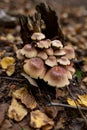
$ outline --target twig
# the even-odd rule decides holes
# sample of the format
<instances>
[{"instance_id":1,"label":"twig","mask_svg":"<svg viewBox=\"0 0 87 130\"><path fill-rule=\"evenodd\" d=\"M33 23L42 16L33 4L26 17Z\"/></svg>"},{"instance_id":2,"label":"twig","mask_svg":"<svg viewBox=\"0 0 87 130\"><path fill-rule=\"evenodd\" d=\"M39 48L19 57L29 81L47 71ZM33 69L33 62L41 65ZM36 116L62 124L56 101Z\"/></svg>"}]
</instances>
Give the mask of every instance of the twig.
<instances>
[{"instance_id":1,"label":"twig","mask_svg":"<svg viewBox=\"0 0 87 130\"><path fill-rule=\"evenodd\" d=\"M67 85L67 90L68 90L75 103L78 110L80 114L84 120L87 127L87 119L84 115L81 110L81 107L78 106L77 102L74 97L71 91Z\"/></svg>"},{"instance_id":2,"label":"twig","mask_svg":"<svg viewBox=\"0 0 87 130\"><path fill-rule=\"evenodd\" d=\"M1 79L5 79L9 80L20 81L24 80L25 79L20 79L8 77L0 76Z\"/></svg>"},{"instance_id":3,"label":"twig","mask_svg":"<svg viewBox=\"0 0 87 130\"><path fill-rule=\"evenodd\" d=\"M49 106L55 106L64 107L68 108L77 109L77 106L71 106L67 104L62 103L64 104L60 103L56 103L52 102L46 105ZM83 107L78 107L82 110L87 110L87 108Z\"/></svg>"}]
</instances>

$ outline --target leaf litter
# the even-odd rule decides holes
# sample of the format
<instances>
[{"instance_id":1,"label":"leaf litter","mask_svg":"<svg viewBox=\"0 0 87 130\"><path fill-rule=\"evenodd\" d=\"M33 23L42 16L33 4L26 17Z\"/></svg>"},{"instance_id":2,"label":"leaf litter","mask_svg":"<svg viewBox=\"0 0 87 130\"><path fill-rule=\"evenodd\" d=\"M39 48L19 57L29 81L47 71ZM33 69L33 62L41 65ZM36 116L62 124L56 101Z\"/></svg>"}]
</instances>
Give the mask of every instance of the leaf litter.
<instances>
[{"instance_id":1,"label":"leaf litter","mask_svg":"<svg viewBox=\"0 0 87 130\"><path fill-rule=\"evenodd\" d=\"M19 33L17 29L17 28L13 30L7 29L4 35L4 37L2 33L0 35L0 64L1 64L2 59L3 59L7 57L8 61L11 56L14 60L14 62L5 63L5 67L6 65L8 67L3 68L3 65L0 65L0 71L1 77L5 76L18 79L21 77L23 80L25 76L25 82L19 83L18 80L14 81L9 78L6 80L0 77L0 83L4 85L2 85L1 85L1 92L5 95L2 102L2 98L0 98L1 105L3 101L8 103L9 107L8 111L9 115L9 117L21 123L24 119L24 116L27 123L28 121L27 127L22 127L26 129L39 129L46 130L54 128L52 129L66 129L70 128L72 130L75 128L80 130L84 129L85 130L83 118L77 114L75 114L75 119L73 116L73 112L71 117L70 118L69 112L71 112L71 109L68 108L64 109L65 107L61 108L57 107L58 111L57 112L53 105L51 109L49 105L48 107L50 108L41 108L43 107L38 105L40 104L35 102L37 101L35 99L36 93L33 95L29 92L27 87L24 87L26 83L29 85L27 85L30 89L30 85L37 86L32 89L36 90L36 87L39 86L36 82L36 80L32 80L24 75L24 77L17 73L22 72L21 65L22 61L21 64L17 58L16 60L15 53L13 50L13 44L16 44L19 49L20 49L22 45L20 36L15 36L20 34ZM71 46L71 43L74 47L76 52L77 58L78 59L82 58L80 59L83 61L83 65L78 63L81 69L77 74L76 77L82 79L81 84L78 85L73 84L73 89L78 89L81 94L80 94L76 91L74 94L72 90L73 96L77 96L78 105L81 106L87 107L87 105L86 98L87 98L86 94L87 90L86 86L87 68L87 63L86 58L87 60L86 51L87 47L86 42L86 9L84 8L77 9L79 8L76 9L72 9L72 13L67 9L63 9L65 10L61 12L60 18L63 28L62 28L65 35L66 41L67 43L67 40ZM56 99L57 103L58 101L62 103L67 103L67 99L71 99L69 104L72 105L75 103L71 98L68 91L63 88L61 89L62 88L56 90ZM14 121L9 119L9 121L7 117L7 113L4 112L4 116L0 116L2 117L3 124L2 122L1 130L9 129L14 130L15 128L20 130L22 128L18 125L17 125L13 128L12 124L14 124ZM11 100L8 95L8 92L10 88L9 86L14 83L16 84L16 89L18 90L13 90L11 95L12 101ZM47 97L47 93L51 96L49 89L48 92L44 91L44 90L40 92L44 92L45 97ZM27 120L27 116L29 112L31 120ZM5 82L7 87L9 87L9 89L5 89L4 86ZM54 114L50 114L54 109L55 109ZM51 90L53 95L55 95L54 91ZM20 8L16 11L20 12ZM15 109L15 112L12 111L12 109ZM80 21L78 25L77 20L77 18L79 22ZM64 118L64 113L66 116L66 118ZM35 109L39 108L38 109L40 110L33 110ZM26 79L30 81L28 83ZM53 97L52 97L51 101L53 101ZM68 109L68 114L66 110L66 109ZM81 111L86 114L87 116L86 112ZM74 113L75 111L76 110L72 110ZM18 86L22 86L21 88ZM78 70L78 68L75 69ZM46 85L42 86L45 87L45 86ZM2 110L1 113L3 113ZM41 117L42 115L43 119ZM24 4L23 7L24 9ZM84 14L85 11L85 16ZM3 90L2 87L2 86L3 86ZM11 101L11 106L10 104ZM53 124L55 123L56 125Z\"/></svg>"}]
</instances>

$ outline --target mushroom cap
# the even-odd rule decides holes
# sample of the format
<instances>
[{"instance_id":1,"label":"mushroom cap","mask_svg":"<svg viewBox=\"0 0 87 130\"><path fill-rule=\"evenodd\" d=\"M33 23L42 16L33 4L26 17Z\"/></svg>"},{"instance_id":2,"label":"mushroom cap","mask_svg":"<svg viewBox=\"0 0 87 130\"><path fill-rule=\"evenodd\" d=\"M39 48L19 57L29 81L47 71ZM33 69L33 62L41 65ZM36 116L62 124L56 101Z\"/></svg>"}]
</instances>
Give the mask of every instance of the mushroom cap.
<instances>
[{"instance_id":1,"label":"mushroom cap","mask_svg":"<svg viewBox=\"0 0 87 130\"><path fill-rule=\"evenodd\" d=\"M63 45L60 40L54 40L52 41L51 42L52 46L56 48L63 48Z\"/></svg>"},{"instance_id":2,"label":"mushroom cap","mask_svg":"<svg viewBox=\"0 0 87 130\"><path fill-rule=\"evenodd\" d=\"M45 50L48 56L49 55L50 56L54 54L54 52L52 48L49 48L45 49Z\"/></svg>"},{"instance_id":3,"label":"mushroom cap","mask_svg":"<svg viewBox=\"0 0 87 130\"><path fill-rule=\"evenodd\" d=\"M68 66L67 64L66 69L71 72L72 76L74 74L76 70L75 69L72 64L69 65Z\"/></svg>"},{"instance_id":4,"label":"mushroom cap","mask_svg":"<svg viewBox=\"0 0 87 130\"><path fill-rule=\"evenodd\" d=\"M46 60L48 57L46 53L47 52L41 51L36 55L39 57L44 60Z\"/></svg>"},{"instance_id":5,"label":"mushroom cap","mask_svg":"<svg viewBox=\"0 0 87 130\"><path fill-rule=\"evenodd\" d=\"M16 51L16 55L18 59L23 60L24 59L24 55L21 54L21 49L19 49Z\"/></svg>"},{"instance_id":6,"label":"mushroom cap","mask_svg":"<svg viewBox=\"0 0 87 130\"><path fill-rule=\"evenodd\" d=\"M46 70L46 68L42 59L38 58L33 58L29 59L24 65L23 68L26 74L31 75L29 76L36 79L41 78L42 79L45 74Z\"/></svg>"},{"instance_id":7,"label":"mushroom cap","mask_svg":"<svg viewBox=\"0 0 87 130\"><path fill-rule=\"evenodd\" d=\"M57 64L57 60L55 56L50 56L45 60L45 64L51 67L58 65Z\"/></svg>"},{"instance_id":8,"label":"mushroom cap","mask_svg":"<svg viewBox=\"0 0 87 130\"><path fill-rule=\"evenodd\" d=\"M44 39L45 39L45 35L42 33L40 32L36 32L32 34L31 39L34 40L39 40L37 41Z\"/></svg>"},{"instance_id":9,"label":"mushroom cap","mask_svg":"<svg viewBox=\"0 0 87 130\"><path fill-rule=\"evenodd\" d=\"M57 88L63 87L69 84L69 82L67 74L67 70L62 67L58 66L56 66L54 67L47 71L47 72L44 77L44 81L48 82L48 84L54 87L59 87Z\"/></svg>"},{"instance_id":10,"label":"mushroom cap","mask_svg":"<svg viewBox=\"0 0 87 130\"><path fill-rule=\"evenodd\" d=\"M44 40L42 40L36 43L36 45L37 47L42 49L45 48L49 48L51 45L51 41L48 39Z\"/></svg>"},{"instance_id":11,"label":"mushroom cap","mask_svg":"<svg viewBox=\"0 0 87 130\"><path fill-rule=\"evenodd\" d=\"M64 47L65 53L66 51L66 56L68 59L72 59L75 58L75 53L74 48L70 45L68 45Z\"/></svg>"},{"instance_id":12,"label":"mushroom cap","mask_svg":"<svg viewBox=\"0 0 87 130\"><path fill-rule=\"evenodd\" d=\"M57 56L62 56L66 54L65 50L63 49L57 49L59 50L55 50L54 55Z\"/></svg>"},{"instance_id":13,"label":"mushroom cap","mask_svg":"<svg viewBox=\"0 0 87 130\"><path fill-rule=\"evenodd\" d=\"M62 65L69 65L70 64L70 60L66 57L64 56L62 57L58 59L57 58L57 62L61 64Z\"/></svg>"},{"instance_id":14,"label":"mushroom cap","mask_svg":"<svg viewBox=\"0 0 87 130\"><path fill-rule=\"evenodd\" d=\"M31 44L26 44L21 50L21 54L26 56L28 58L36 57L37 55L37 51L33 45Z\"/></svg>"}]
</instances>

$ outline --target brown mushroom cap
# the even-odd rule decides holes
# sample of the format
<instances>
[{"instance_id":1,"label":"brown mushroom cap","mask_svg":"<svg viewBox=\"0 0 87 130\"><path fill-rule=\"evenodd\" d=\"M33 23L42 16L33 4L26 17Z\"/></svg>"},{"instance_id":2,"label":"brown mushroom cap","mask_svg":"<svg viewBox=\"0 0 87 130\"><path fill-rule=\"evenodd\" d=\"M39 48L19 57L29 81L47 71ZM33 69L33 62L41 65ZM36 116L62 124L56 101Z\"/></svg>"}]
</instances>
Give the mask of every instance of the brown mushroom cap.
<instances>
[{"instance_id":1,"label":"brown mushroom cap","mask_svg":"<svg viewBox=\"0 0 87 130\"><path fill-rule=\"evenodd\" d=\"M42 40L36 43L36 45L37 47L42 49L45 48L49 48L51 45L51 41L48 39L44 40Z\"/></svg>"},{"instance_id":2,"label":"brown mushroom cap","mask_svg":"<svg viewBox=\"0 0 87 130\"><path fill-rule=\"evenodd\" d=\"M48 56L49 55L50 56L54 54L54 52L52 48L47 48L49 49L45 49L45 50Z\"/></svg>"},{"instance_id":3,"label":"brown mushroom cap","mask_svg":"<svg viewBox=\"0 0 87 130\"><path fill-rule=\"evenodd\" d=\"M39 32L36 32L32 34L31 39L34 40L39 40L37 41L44 39L45 39L45 35L44 34Z\"/></svg>"},{"instance_id":4,"label":"brown mushroom cap","mask_svg":"<svg viewBox=\"0 0 87 130\"><path fill-rule=\"evenodd\" d=\"M63 49L58 49L60 50L55 50L54 55L57 56L62 56L66 54L65 50Z\"/></svg>"},{"instance_id":5,"label":"brown mushroom cap","mask_svg":"<svg viewBox=\"0 0 87 130\"><path fill-rule=\"evenodd\" d=\"M72 64L69 65L68 66L67 64L66 69L71 72L72 76L74 74L76 70L75 69Z\"/></svg>"},{"instance_id":6,"label":"brown mushroom cap","mask_svg":"<svg viewBox=\"0 0 87 130\"><path fill-rule=\"evenodd\" d=\"M62 65L69 65L70 63L69 59L66 57L64 56L62 57L58 59L57 58L57 62L61 64Z\"/></svg>"},{"instance_id":7,"label":"brown mushroom cap","mask_svg":"<svg viewBox=\"0 0 87 130\"><path fill-rule=\"evenodd\" d=\"M44 77L44 81L48 82L48 84L54 87L59 87L57 88L63 87L69 84L69 82L67 74L67 70L62 67L58 66L56 66L54 67L49 70L48 71L45 75Z\"/></svg>"},{"instance_id":8,"label":"brown mushroom cap","mask_svg":"<svg viewBox=\"0 0 87 130\"><path fill-rule=\"evenodd\" d=\"M68 59L72 59L75 58L75 53L74 48L70 45L68 45L64 47L65 53L66 51L66 56Z\"/></svg>"},{"instance_id":9,"label":"brown mushroom cap","mask_svg":"<svg viewBox=\"0 0 87 130\"><path fill-rule=\"evenodd\" d=\"M16 55L18 59L23 60L24 59L24 55L21 54L21 49L19 49L16 51Z\"/></svg>"},{"instance_id":10,"label":"brown mushroom cap","mask_svg":"<svg viewBox=\"0 0 87 130\"><path fill-rule=\"evenodd\" d=\"M21 50L21 54L26 56L28 58L36 57L37 53L37 51L33 45L31 44L26 44Z\"/></svg>"},{"instance_id":11,"label":"brown mushroom cap","mask_svg":"<svg viewBox=\"0 0 87 130\"><path fill-rule=\"evenodd\" d=\"M36 79L40 78L43 78L44 74L45 76L46 68L44 64L43 60L42 60L39 58L32 58L30 59L24 64L23 68L26 74L31 75L29 76Z\"/></svg>"},{"instance_id":12,"label":"brown mushroom cap","mask_svg":"<svg viewBox=\"0 0 87 130\"><path fill-rule=\"evenodd\" d=\"M45 60L45 64L51 67L58 65L57 64L57 60L55 56L50 56Z\"/></svg>"},{"instance_id":13,"label":"brown mushroom cap","mask_svg":"<svg viewBox=\"0 0 87 130\"><path fill-rule=\"evenodd\" d=\"M62 45L61 41L57 40L52 40L54 41L51 41L52 46L56 48L63 48L63 43Z\"/></svg>"},{"instance_id":14,"label":"brown mushroom cap","mask_svg":"<svg viewBox=\"0 0 87 130\"><path fill-rule=\"evenodd\" d=\"M48 57L46 53L47 52L41 51L36 55L39 57L44 60L46 60Z\"/></svg>"}]
</instances>

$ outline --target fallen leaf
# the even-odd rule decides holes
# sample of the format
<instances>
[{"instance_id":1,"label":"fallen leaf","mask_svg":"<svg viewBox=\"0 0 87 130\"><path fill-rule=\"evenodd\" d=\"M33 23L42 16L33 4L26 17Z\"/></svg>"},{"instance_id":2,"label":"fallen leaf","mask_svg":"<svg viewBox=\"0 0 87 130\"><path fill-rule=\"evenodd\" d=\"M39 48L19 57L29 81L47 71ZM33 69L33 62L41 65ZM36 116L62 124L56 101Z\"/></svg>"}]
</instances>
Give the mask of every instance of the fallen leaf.
<instances>
[{"instance_id":1,"label":"fallen leaf","mask_svg":"<svg viewBox=\"0 0 87 130\"><path fill-rule=\"evenodd\" d=\"M7 52L4 50L0 50L0 58Z\"/></svg>"},{"instance_id":2,"label":"fallen leaf","mask_svg":"<svg viewBox=\"0 0 87 130\"><path fill-rule=\"evenodd\" d=\"M39 110L34 110L36 111L32 111L30 114L30 123L31 127L36 128L40 128L47 125L52 126L51 128L50 126L51 130L54 124L53 120L50 118L44 113Z\"/></svg>"},{"instance_id":3,"label":"fallen leaf","mask_svg":"<svg viewBox=\"0 0 87 130\"><path fill-rule=\"evenodd\" d=\"M8 117L15 120L16 121L21 121L28 113L26 109L14 98L13 98L10 106L8 112Z\"/></svg>"},{"instance_id":4,"label":"fallen leaf","mask_svg":"<svg viewBox=\"0 0 87 130\"><path fill-rule=\"evenodd\" d=\"M0 63L2 68L5 69L7 69L9 66L14 64L15 63L15 59L12 57L5 57L3 58L2 58Z\"/></svg>"},{"instance_id":5,"label":"fallen leaf","mask_svg":"<svg viewBox=\"0 0 87 130\"><path fill-rule=\"evenodd\" d=\"M77 101L77 105L80 106L82 106L87 107L87 94L83 94L85 95L78 95L78 99L75 101ZM72 106L76 106L76 105L73 99L69 98L67 100L68 104Z\"/></svg>"},{"instance_id":6,"label":"fallen leaf","mask_svg":"<svg viewBox=\"0 0 87 130\"><path fill-rule=\"evenodd\" d=\"M8 76L11 76L15 71L15 66L14 65L10 65L7 69L6 72Z\"/></svg>"},{"instance_id":7,"label":"fallen leaf","mask_svg":"<svg viewBox=\"0 0 87 130\"><path fill-rule=\"evenodd\" d=\"M1 128L0 126L0 130L7 130L11 128L11 130L12 130L12 125L10 121L6 119L3 121Z\"/></svg>"},{"instance_id":8,"label":"fallen leaf","mask_svg":"<svg viewBox=\"0 0 87 130\"><path fill-rule=\"evenodd\" d=\"M52 106L48 107L50 106L46 106L44 107L45 111L45 112L49 117L54 119L57 115L58 111L58 107Z\"/></svg>"},{"instance_id":9,"label":"fallen leaf","mask_svg":"<svg viewBox=\"0 0 87 130\"><path fill-rule=\"evenodd\" d=\"M54 127L50 125L46 125L42 127L42 130L50 130Z\"/></svg>"},{"instance_id":10,"label":"fallen leaf","mask_svg":"<svg viewBox=\"0 0 87 130\"><path fill-rule=\"evenodd\" d=\"M27 87L23 87L13 92L13 96L18 99L20 99L22 103L26 105L27 108L34 109L37 105L37 104L33 96L29 94L28 89L27 91Z\"/></svg>"},{"instance_id":11,"label":"fallen leaf","mask_svg":"<svg viewBox=\"0 0 87 130\"><path fill-rule=\"evenodd\" d=\"M57 122L55 128L57 129L55 130L64 129L64 125L65 121L64 117L60 117L60 118Z\"/></svg>"},{"instance_id":12,"label":"fallen leaf","mask_svg":"<svg viewBox=\"0 0 87 130\"><path fill-rule=\"evenodd\" d=\"M5 113L6 113L8 108L8 104L1 104L0 107L0 125L1 127L3 120L4 122L5 117Z\"/></svg>"},{"instance_id":13,"label":"fallen leaf","mask_svg":"<svg viewBox=\"0 0 87 130\"><path fill-rule=\"evenodd\" d=\"M76 106L76 105L73 99L69 98L67 100L68 104L72 106ZM79 105L78 103L77 105Z\"/></svg>"},{"instance_id":14,"label":"fallen leaf","mask_svg":"<svg viewBox=\"0 0 87 130\"><path fill-rule=\"evenodd\" d=\"M83 94L85 95L78 95L78 99L79 97L78 101L79 105L87 107L87 94Z\"/></svg>"}]
</instances>

